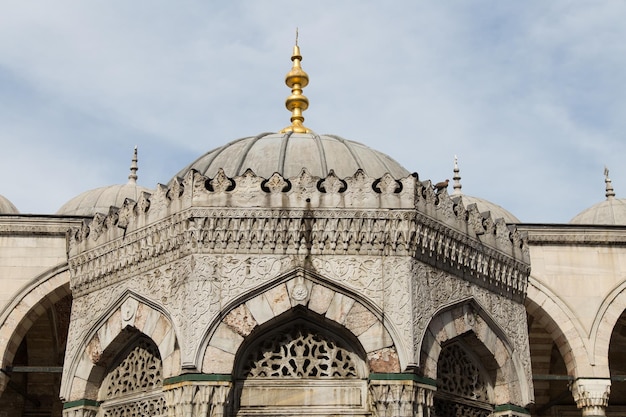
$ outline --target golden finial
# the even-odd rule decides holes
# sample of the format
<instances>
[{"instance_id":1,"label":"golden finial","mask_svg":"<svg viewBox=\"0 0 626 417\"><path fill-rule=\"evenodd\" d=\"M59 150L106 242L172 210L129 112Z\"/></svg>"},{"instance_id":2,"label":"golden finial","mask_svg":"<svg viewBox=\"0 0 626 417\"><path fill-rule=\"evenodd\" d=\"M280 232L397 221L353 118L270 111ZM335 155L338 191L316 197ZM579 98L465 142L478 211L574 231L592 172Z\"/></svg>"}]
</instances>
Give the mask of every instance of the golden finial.
<instances>
[{"instance_id":1,"label":"golden finial","mask_svg":"<svg viewBox=\"0 0 626 417\"><path fill-rule=\"evenodd\" d=\"M309 103L307 97L302 94L302 89L308 85L309 80L308 75L301 67L300 63L302 58L298 44L298 31L296 28L296 41L293 49L293 53L291 58L293 65L291 69L287 74L285 78L286 85L290 88L292 93L286 100L285 104L287 109L292 112L291 121L291 125L281 130L280 133L290 132L299 133L308 133L311 131L303 125L304 118L301 113L308 108Z\"/></svg>"}]
</instances>

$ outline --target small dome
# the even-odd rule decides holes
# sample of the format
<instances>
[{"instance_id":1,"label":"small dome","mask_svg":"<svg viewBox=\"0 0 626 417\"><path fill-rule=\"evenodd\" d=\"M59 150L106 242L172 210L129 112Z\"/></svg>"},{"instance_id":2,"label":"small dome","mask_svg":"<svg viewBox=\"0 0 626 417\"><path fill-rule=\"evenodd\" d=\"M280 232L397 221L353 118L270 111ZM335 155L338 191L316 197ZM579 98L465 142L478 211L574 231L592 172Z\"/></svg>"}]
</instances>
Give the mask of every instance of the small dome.
<instances>
[{"instance_id":1,"label":"small dome","mask_svg":"<svg viewBox=\"0 0 626 417\"><path fill-rule=\"evenodd\" d=\"M359 143L331 135L319 135L312 133L267 133L234 141L205 154L176 174L176 177L183 177L193 168L205 176L214 177L220 167L228 177L232 177L243 174L249 168L256 174L267 179L276 172L285 177L298 176L304 167L312 175L324 177L332 170L340 178L352 176L358 169L362 169L368 175L376 178L388 173L397 178L402 178L411 174L405 168L388 156Z\"/></svg>"},{"instance_id":2,"label":"small dome","mask_svg":"<svg viewBox=\"0 0 626 417\"><path fill-rule=\"evenodd\" d=\"M19 214L19 212L15 206L6 198L4 196L0 195L0 214Z\"/></svg>"},{"instance_id":3,"label":"small dome","mask_svg":"<svg viewBox=\"0 0 626 417\"><path fill-rule=\"evenodd\" d=\"M482 213L489 211L491 213L491 217L495 220L501 218L507 223L521 223L519 219L507 210L496 204L484 199L472 196L462 194L461 190L462 188L460 181L461 180L457 157L455 155L454 164L454 174L453 178L454 182L452 196L459 196L461 199L465 207L469 206L471 204L476 204L478 211Z\"/></svg>"},{"instance_id":4,"label":"small dome","mask_svg":"<svg viewBox=\"0 0 626 417\"><path fill-rule=\"evenodd\" d=\"M570 222L570 224L605 225L626 225L626 199L618 199L612 198L598 203L576 215Z\"/></svg>"},{"instance_id":5,"label":"small dome","mask_svg":"<svg viewBox=\"0 0 626 417\"><path fill-rule=\"evenodd\" d=\"M56 214L62 215L93 216L97 213L108 214L110 206L121 207L127 198L137 201L142 192L153 193L153 190L133 184L128 184L107 186L87 191L73 198L61 207Z\"/></svg>"},{"instance_id":6,"label":"small dome","mask_svg":"<svg viewBox=\"0 0 626 417\"><path fill-rule=\"evenodd\" d=\"M137 185L137 149L135 146L134 155L132 161L128 183L103 187L87 191L73 198L61 207L56 214L63 215L88 216L93 216L97 213L107 214L111 206L121 207L127 198L137 201L142 192L152 193L153 190Z\"/></svg>"},{"instance_id":7,"label":"small dome","mask_svg":"<svg viewBox=\"0 0 626 417\"><path fill-rule=\"evenodd\" d=\"M575 216L570 222L570 224L603 225L626 225L626 199L616 199L611 179L609 177L609 170L605 167L604 171L605 179L605 192L606 200L596 204Z\"/></svg>"},{"instance_id":8,"label":"small dome","mask_svg":"<svg viewBox=\"0 0 626 417\"><path fill-rule=\"evenodd\" d=\"M471 204L476 204L478 211L482 213L488 211L491 213L491 217L495 220L496 219L503 218L506 223L521 223L519 219L507 210L500 206L487 200L480 198L466 195L462 195L461 198L464 205L466 207Z\"/></svg>"}]
</instances>

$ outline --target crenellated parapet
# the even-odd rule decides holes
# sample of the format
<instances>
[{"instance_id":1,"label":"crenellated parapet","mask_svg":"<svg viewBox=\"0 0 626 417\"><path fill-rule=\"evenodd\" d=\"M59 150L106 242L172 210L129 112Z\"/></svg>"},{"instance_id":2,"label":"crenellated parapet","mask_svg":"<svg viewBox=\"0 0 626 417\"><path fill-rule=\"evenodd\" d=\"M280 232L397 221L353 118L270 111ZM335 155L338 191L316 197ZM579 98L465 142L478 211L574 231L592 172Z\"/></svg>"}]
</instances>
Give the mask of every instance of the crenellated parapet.
<instances>
[{"instance_id":1,"label":"crenellated parapet","mask_svg":"<svg viewBox=\"0 0 626 417\"><path fill-rule=\"evenodd\" d=\"M324 178L313 176L303 169L298 177L286 178L276 173L269 178L259 177L249 170L240 176L229 178L220 170L212 179L191 170L184 178L172 181L169 186L159 185L153 194L143 193L137 201L127 199L121 208L112 207L107 214L98 214L69 233L69 262L72 273L72 290L77 295L115 283L127 276L144 272L191 254L212 254L331 255L408 256L440 268L503 295L520 300L524 297L529 273L529 257L526 239L514 228L509 228L502 219L492 219L488 213L480 213L474 204L465 208L460 200L451 198L446 192L435 193L429 181L420 182L416 174L398 180L388 175L373 179L360 170L350 177L340 179L332 171Z\"/></svg>"}]
</instances>

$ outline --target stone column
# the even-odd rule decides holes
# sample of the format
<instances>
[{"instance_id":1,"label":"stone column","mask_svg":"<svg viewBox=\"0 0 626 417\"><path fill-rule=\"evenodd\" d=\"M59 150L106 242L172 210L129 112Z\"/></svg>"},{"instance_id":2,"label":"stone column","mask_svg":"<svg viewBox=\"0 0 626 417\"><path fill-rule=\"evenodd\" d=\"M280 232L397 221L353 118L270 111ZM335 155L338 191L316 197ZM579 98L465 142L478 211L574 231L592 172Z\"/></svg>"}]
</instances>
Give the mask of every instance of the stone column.
<instances>
[{"instance_id":1,"label":"stone column","mask_svg":"<svg viewBox=\"0 0 626 417\"><path fill-rule=\"evenodd\" d=\"M597 416L606 416L605 409L608 405L611 383L609 378L579 378L572 384L571 389L573 396L578 408L582 410L582 416L586 417Z\"/></svg>"},{"instance_id":2,"label":"stone column","mask_svg":"<svg viewBox=\"0 0 626 417\"><path fill-rule=\"evenodd\" d=\"M433 404L433 399L434 387L417 383L411 380L374 380L370 381L369 388L374 410L372 410L377 417L430 417Z\"/></svg>"},{"instance_id":3,"label":"stone column","mask_svg":"<svg viewBox=\"0 0 626 417\"><path fill-rule=\"evenodd\" d=\"M230 391L230 382L202 382L188 382L177 384L165 391L165 396L168 409L168 417L222 417L226 415L226 410L228 395Z\"/></svg>"}]
</instances>

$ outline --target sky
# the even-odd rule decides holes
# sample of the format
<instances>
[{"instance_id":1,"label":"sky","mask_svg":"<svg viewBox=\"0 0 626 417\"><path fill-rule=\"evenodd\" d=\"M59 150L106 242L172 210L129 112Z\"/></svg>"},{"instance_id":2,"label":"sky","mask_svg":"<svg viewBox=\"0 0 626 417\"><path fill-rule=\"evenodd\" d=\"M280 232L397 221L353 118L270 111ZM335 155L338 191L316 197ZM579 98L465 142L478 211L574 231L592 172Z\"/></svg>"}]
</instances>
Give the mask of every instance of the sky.
<instances>
[{"instance_id":1,"label":"sky","mask_svg":"<svg viewBox=\"0 0 626 417\"><path fill-rule=\"evenodd\" d=\"M291 92L284 83L298 27L303 68L311 79L304 93L310 100L304 124L319 134L333 134L365 144L392 157L422 180L452 180L454 157L458 156L464 194L483 198L504 207L525 223L566 223L581 211L605 199L604 166L608 167L617 197L626 197L626 34L626 2L614 0L460 1L431 2L403 1L254 1L70 0L43 1L4 0L0 2L0 192L23 213L52 214L72 198L89 189L127 182L134 145L139 151L139 184L149 188L169 181L179 170L206 152L238 138L277 131L290 123L284 100Z\"/></svg>"}]
</instances>

